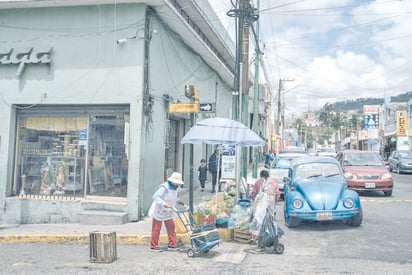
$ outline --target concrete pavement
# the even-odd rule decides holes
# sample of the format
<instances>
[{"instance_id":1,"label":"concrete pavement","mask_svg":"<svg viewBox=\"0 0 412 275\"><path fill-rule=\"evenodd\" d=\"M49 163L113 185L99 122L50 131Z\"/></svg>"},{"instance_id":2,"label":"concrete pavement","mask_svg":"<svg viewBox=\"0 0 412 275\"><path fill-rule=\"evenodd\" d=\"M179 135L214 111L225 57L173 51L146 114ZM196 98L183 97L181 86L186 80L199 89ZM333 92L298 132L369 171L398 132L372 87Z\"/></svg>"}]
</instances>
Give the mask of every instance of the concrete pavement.
<instances>
[{"instance_id":1,"label":"concrete pavement","mask_svg":"<svg viewBox=\"0 0 412 275\"><path fill-rule=\"evenodd\" d=\"M151 224L151 219L147 217L137 222L128 223L121 225L88 225L76 223L60 224L6 224L0 225L0 243L66 243L85 244L89 243L90 233L97 232L116 232L116 240L118 244L131 244L148 245L150 240ZM200 189L197 183L195 183L193 194L194 207L199 203L207 199L211 196L210 189L206 189L203 193ZM219 234L223 242L232 240L232 233L230 229L224 228L218 228ZM180 191L179 196L187 205L189 202L189 188L185 187ZM179 241L185 244L190 244L190 238L187 233L178 234ZM160 244L167 244L167 235L164 225L160 237ZM253 180L251 170L249 169L248 182ZM205 187L210 188L211 184L210 181ZM264 167L260 166L258 172Z\"/></svg>"},{"instance_id":2,"label":"concrete pavement","mask_svg":"<svg viewBox=\"0 0 412 275\"><path fill-rule=\"evenodd\" d=\"M89 239L90 233L97 232L116 232L116 239L118 244L132 244L147 245L149 244L151 228L151 219L147 217L137 222L128 223L121 225L88 225L76 223L60 224L8 224L0 225L0 243L31 243L35 242L44 243L69 243L84 244L89 243ZM205 190L205 192L201 192L200 188L196 187L193 195L194 205L202 201L205 196L211 196L210 190ZM222 241L226 241L231 239L231 234L229 229L225 228L218 228ZM184 188L181 192L179 197L186 203L189 203L189 192L188 188ZM178 239L185 244L190 244L190 239L187 233L178 234ZM160 239L160 243L167 243L167 236L164 225L163 227Z\"/></svg>"}]
</instances>

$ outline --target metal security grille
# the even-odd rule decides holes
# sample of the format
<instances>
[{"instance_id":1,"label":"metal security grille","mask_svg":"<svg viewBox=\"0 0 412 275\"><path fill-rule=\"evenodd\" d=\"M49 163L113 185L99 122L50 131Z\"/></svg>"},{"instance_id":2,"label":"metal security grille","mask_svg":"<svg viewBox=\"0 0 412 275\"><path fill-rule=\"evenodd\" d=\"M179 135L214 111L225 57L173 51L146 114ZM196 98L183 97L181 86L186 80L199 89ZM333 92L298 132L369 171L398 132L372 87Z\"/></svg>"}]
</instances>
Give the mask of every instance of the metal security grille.
<instances>
[{"instance_id":1,"label":"metal security grille","mask_svg":"<svg viewBox=\"0 0 412 275\"><path fill-rule=\"evenodd\" d=\"M379 175L360 175L359 177L362 179L370 180L375 179L379 179Z\"/></svg>"}]
</instances>

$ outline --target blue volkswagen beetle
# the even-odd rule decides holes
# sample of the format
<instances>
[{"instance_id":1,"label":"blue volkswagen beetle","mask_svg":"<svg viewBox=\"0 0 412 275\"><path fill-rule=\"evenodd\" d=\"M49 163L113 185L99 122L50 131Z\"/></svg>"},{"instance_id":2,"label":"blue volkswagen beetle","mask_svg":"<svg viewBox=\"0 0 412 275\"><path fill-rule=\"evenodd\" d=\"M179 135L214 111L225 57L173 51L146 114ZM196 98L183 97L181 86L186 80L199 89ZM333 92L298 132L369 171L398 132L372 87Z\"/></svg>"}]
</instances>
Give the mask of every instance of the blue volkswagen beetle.
<instances>
[{"instance_id":1,"label":"blue volkswagen beetle","mask_svg":"<svg viewBox=\"0 0 412 275\"><path fill-rule=\"evenodd\" d=\"M285 200L284 209L284 217L286 226L290 228L298 226L303 221L322 221L343 220L347 225L358 226L362 223L362 210L359 195L354 191L348 189L340 163L335 159L331 157L304 157L292 161L289 170L288 177L284 178L284 196Z\"/></svg>"}]
</instances>

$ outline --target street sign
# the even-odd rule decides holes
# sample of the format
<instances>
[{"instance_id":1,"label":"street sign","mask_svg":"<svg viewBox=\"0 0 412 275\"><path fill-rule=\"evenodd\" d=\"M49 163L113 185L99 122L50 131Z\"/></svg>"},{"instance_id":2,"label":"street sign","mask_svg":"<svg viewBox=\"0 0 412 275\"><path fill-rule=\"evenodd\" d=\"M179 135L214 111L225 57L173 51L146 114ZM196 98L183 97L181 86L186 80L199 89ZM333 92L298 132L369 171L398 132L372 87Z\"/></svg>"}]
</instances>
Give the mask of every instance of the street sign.
<instances>
[{"instance_id":1,"label":"street sign","mask_svg":"<svg viewBox=\"0 0 412 275\"><path fill-rule=\"evenodd\" d=\"M199 104L197 103L169 103L169 113L198 113L199 111Z\"/></svg>"},{"instance_id":2,"label":"street sign","mask_svg":"<svg viewBox=\"0 0 412 275\"><path fill-rule=\"evenodd\" d=\"M200 103L200 107L199 105L200 112L214 112L214 104L212 103Z\"/></svg>"}]
</instances>

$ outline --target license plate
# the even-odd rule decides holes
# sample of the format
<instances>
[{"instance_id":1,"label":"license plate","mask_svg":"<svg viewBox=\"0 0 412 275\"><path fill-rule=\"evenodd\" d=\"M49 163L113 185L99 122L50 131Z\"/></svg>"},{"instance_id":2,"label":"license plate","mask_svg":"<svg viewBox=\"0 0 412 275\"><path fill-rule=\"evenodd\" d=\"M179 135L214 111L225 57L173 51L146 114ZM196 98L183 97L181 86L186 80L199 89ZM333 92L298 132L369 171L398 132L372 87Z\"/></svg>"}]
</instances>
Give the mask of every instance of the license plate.
<instances>
[{"instance_id":1,"label":"license plate","mask_svg":"<svg viewBox=\"0 0 412 275\"><path fill-rule=\"evenodd\" d=\"M369 182L365 183L365 188L375 188L375 183L367 183Z\"/></svg>"},{"instance_id":2,"label":"license plate","mask_svg":"<svg viewBox=\"0 0 412 275\"><path fill-rule=\"evenodd\" d=\"M317 213L317 220L321 221L328 220L332 220L333 217L332 212L319 212L321 213Z\"/></svg>"}]
</instances>

